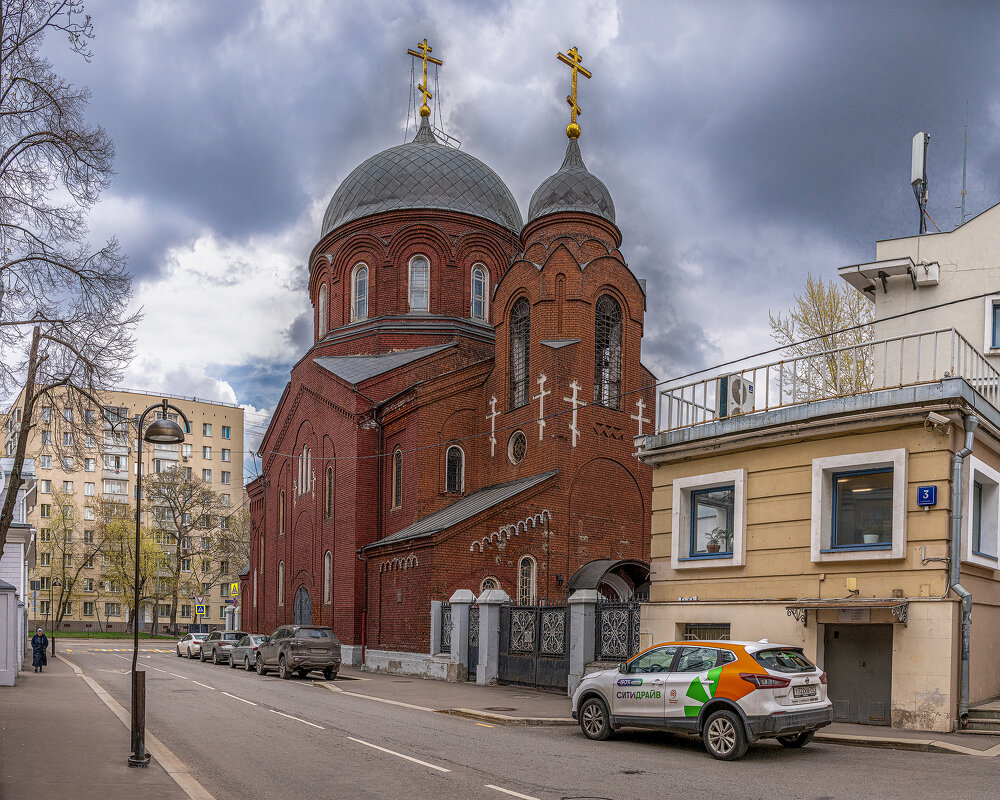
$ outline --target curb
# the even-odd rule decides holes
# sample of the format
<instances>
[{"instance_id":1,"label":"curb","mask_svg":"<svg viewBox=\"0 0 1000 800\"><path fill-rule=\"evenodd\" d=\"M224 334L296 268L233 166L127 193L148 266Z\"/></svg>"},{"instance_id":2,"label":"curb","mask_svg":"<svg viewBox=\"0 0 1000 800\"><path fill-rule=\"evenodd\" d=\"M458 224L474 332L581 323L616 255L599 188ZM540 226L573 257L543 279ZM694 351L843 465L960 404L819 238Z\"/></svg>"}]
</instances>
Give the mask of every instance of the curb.
<instances>
[{"instance_id":1,"label":"curb","mask_svg":"<svg viewBox=\"0 0 1000 800\"><path fill-rule=\"evenodd\" d=\"M452 708L450 709L440 709L435 713L439 713L479 720L505 726L575 726L576 722L569 718L553 718L517 717L496 713L464 708Z\"/></svg>"},{"instance_id":2,"label":"curb","mask_svg":"<svg viewBox=\"0 0 1000 800\"><path fill-rule=\"evenodd\" d=\"M927 739L908 739L884 737L868 737L829 733L822 733L816 732L815 741L833 744L881 749L889 749L969 755L991 758L999 756L1000 746L991 748L987 750L980 750L944 741Z\"/></svg>"}]
</instances>

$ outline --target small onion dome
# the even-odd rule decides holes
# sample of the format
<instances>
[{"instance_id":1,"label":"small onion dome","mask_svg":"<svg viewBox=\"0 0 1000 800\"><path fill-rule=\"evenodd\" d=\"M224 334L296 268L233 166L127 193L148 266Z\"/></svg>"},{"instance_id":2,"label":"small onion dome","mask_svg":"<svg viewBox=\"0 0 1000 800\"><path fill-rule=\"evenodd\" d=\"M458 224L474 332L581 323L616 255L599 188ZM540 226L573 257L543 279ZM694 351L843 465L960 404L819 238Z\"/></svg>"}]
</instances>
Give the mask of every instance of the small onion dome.
<instances>
[{"instance_id":1,"label":"small onion dome","mask_svg":"<svg viewBox=\"0 0 1000 800\"><path fill-rule=\"evenodd\" d=\"M558 171L543 181L531 198L528 215L528 223L550 214L568 211L589 213L615 223L615 212L613 200L605 184L586 169L577 139L570 139L562 165Z\"/></svg>"},{"instance_id":2,"label":"small onion dome","mask_svg":"<svg viewBox=\"0 0 1000 800\"><path fill-rule=\"evenodd\" d=\"M491 221L517 234L522 226L521 216L513 195L496 173L476 158L460 150L438 143L426 117L422 117L419 129L413 141L386 150L366 160L347 177L336 191L324 215L321 237L353 220L387 211L410 209L443 209L467 214Z\"/></svg>"}]
</instances>

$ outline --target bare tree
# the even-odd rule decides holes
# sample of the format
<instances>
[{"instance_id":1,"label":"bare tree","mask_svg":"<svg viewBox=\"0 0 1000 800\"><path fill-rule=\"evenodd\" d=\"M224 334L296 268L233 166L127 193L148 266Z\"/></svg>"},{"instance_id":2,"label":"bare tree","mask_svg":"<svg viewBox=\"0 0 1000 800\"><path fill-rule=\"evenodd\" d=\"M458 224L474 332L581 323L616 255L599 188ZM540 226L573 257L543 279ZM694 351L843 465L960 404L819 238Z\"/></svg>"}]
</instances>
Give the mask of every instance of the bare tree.
<instances>
[{"instance_id":1,"label":"bare tree","mask_svg":"<svg viewBox=\"0 0 1000 800\"><path fill-rule=\"evenodd\" d=\"M13 412L18 429L10 489L0 515L0 549L4 545L13 514L13 501L19 487L28 434L36 423L35 408L39 400L60 387L70 387L99 409L94 389L115 383L132 355L134 326L138 316L127 312L133 289L124 257L115 239L93 248L88 239L87 215L113 177L114 144L102 127L88 124L84 118L90 92L59 77L41 51L46 34L66 35L70 50L89 60L93 29L89 15L83 15L83 0L1 0L0 5L0 392L10 393L24 381L22 408Z\"/></svg>"},{"instance_id":2,"label":"bare tree","mask_svg":"<svg viewBox=\"0 0 1000 800\"><path fill-rule=\"evenodd\" d=\"M802 294L794 295L794 305L784 315L769 313L772 338L779 344L788 346L788 355L794 360L783 369L782 380L785 387L793 387L793 402L863 392L871 388L873 376L872 367L873 352L869 344L873 339L872 323L874 314L873 305L863 294L832 280L817 279L808 274Z\"/></svg>"},{"instance_id":3,"label":"bare tree","mask_svg":"<svg viewBox=\"0 0 1000 800\"><path fill-rule=\"evenodd\" d=\"M107 557L104 573L108 586L108 594L119 596L130 610L129 623L134 626L143 602L154 596L163 550L156 542L154 532L145 526L141 526L139 540L139 580L137 588L135 580L136 548L134 518L134 507L126 503L103 501L98 520L99 534L103 541L104 553Z\"/></svg>"}]
</instances>

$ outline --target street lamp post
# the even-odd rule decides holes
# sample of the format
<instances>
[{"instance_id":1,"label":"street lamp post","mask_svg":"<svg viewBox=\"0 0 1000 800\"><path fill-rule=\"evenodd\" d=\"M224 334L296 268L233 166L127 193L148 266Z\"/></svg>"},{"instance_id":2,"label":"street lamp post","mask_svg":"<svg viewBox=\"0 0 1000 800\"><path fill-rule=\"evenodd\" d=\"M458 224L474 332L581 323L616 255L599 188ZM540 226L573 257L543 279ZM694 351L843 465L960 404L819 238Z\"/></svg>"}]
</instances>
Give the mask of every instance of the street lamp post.
<instances>
[{"instance_id":1,"label":"street lamp post","mask_svg":"<svg viewBox=\"0 0 1000 800\"><path fill-rule=\"evenodd\" d=\"M155 444L178 444L184 441L184 430L175 422L167 418L168 409L173 409L188 425L188 419L181 410L163 399L161 403L150 405L139 418L137 424L136 491L134 570L133 652L131 672L131 739L132 751L128 759L128 767L149 767L150 756L145 747L144 723L145 719L145 672L137 671L139 607L141 506L142 496L142 458L143 440ZM153 421L143 434L143 425L147 414L157 408L162 410L161 417Z\"/></svg>"}]
</instances>

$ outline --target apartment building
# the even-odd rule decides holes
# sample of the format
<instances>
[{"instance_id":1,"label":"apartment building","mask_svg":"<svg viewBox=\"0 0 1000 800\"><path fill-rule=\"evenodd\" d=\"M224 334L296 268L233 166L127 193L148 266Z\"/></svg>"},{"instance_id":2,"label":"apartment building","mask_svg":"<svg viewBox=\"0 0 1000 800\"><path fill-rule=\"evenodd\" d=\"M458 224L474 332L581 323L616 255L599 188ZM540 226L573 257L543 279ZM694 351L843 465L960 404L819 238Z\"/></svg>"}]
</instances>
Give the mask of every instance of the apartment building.
<instances>
[{"instance_id":1,"label":"apartment building","mask_svg":"<svg viewBox=\"0 0 1000 800\"><path fill-rule=\"evenodd\" d=\"M141 414L164 397L187 416L184 444L143 444L143 476L179 469L187 477L198 477L217 494L221 513L201 526L201 546L194 557L181 559L185 590L178 602L177 626L180 631L224 625L226 607L234 602L229 588L242 564L230 565L228 555L216 558L207 547L213 531L229 524L224 508L239 509L243 502L243 410L232 404L128 390L102 391L100 408L75 393L64 392L36 403L25 456L34 460L37 482L34 506L29 509L27 522L37 530L37 562L29 577L39 596L32 624L50 626L63 611L60 632L127 629L129 604L121 581L113 579L112 561L101 535L101 519L115 503L132 504L136 496L137 423ZM142 606L139 623L147 630L155 619L161 628L170 620L171 591L163 590L155 602ZM19 430L23 429L23 390L4 419L4 454L13 455ZM161 583L168 577L172 549L167 532L155 535L162 554L146 554L157 559ZM143 526L157 527L161 509L144 508ZM146 417L147 424L162 412L152 410ZM206 614L195 614L202 604Z\"/></svg>"}]
</instances>

